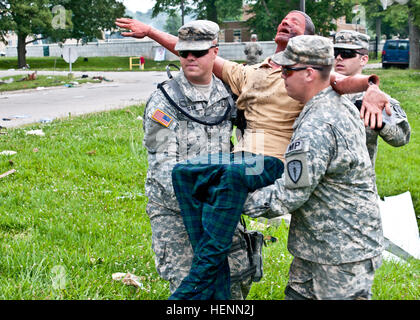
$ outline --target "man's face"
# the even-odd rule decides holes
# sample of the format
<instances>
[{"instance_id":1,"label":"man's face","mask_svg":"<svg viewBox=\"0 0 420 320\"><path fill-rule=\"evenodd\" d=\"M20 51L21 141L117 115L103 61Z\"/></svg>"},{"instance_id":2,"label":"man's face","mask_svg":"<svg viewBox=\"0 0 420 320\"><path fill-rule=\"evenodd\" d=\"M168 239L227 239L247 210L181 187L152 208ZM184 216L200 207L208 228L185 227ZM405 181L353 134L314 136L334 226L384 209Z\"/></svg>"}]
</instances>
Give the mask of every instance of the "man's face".
<instances>
[{"instance_id":1,"label":"man's face","mask_svg":"<svg viewBox=\"0 0 420 320\"><path fill-rule=\"evenodd\" d=\"M292 66L282 67L282 77L284 80L285 86L288 96L300 102L304 101L304 96L305 88L303 87L305 82L303 81L305 74L305 70L291 71L287 72L287 67L294 68L302 68L306 66L300 64L296 64Z\"/></svg>"},{"instance_id":2,"label":"man's face","mask_svg":"<svg viewBox=\"0 0 420 320\"><path fill-rule=\"evenodd\" d=\"M191 82L197 84L207 84L208 79L211 78L212 71L215 59L219 48L216 47L208 49L207 54L204 50L199 55L206 53L199 57L195 56L193 51L183 52L187 54L184 58L180 55L180 62L184 73L187 79Z\"/></svg>"},{"instance_id":3,"label":"man's face","mask_svg":"<svg viewBox=\"0 0 420 320\"><path fill-rule=\"evenodd\" d=\"M368 55L362 55L356 52L357 50L346 49L345 53L340 53L340 49L335 49L335 54L336 56L334 66L334 71L338 73L342 74L346 76L350 76L361 73L363 68L366 64L368 60ZM348 57L348 53L352 53L356 56L352 57ZM342 54L344 57L343 59Z\"/></svg>"},{"instance_id":4,"label":"man's face","mask_svg":"<svg viewBox=\"0 0 420 320\"><path fill-rule=\"evenodd\" d=\"M305 31L305 19L303 15L297 12L292 12L287 15L278 26L277 33L274 41L278 44L282 42L288 42L289 39L295 36L303 35Z\"/></svg>"}]
</instances>

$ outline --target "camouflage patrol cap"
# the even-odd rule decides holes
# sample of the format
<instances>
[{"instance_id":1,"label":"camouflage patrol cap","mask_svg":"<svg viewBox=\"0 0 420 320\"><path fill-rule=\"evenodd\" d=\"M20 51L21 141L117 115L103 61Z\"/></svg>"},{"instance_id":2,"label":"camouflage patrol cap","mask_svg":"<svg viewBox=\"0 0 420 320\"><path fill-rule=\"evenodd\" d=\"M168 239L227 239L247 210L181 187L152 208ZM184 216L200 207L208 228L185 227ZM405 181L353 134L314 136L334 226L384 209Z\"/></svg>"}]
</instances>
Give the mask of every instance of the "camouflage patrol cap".
<instances>
[{"instance_id":1,"label":"camouflage patrol cap","mask_svg":"<svg viewBox=\"0 0 420 320\"><path fill-rule=\"evenodd\" d=\"M360 33L360 32L348 30L342 30L344 31L337 32L335 36L335 41L334 48L353 49L369 49L369 41L370 37L368 35Z\"/></svg>"},{"instance_id":2,"label":"camouflage patrol cap","mask_svg":"<svg viewBox=\"0 0 420 320\"><path fill-rule=\"evenodd\" d=\"M204 50L208 49L213 45L213 41L217 38L219 30L219 26L215 23L211 21L205 20L197 20L186 23L178 30L178 42L176 43L175 50L179 51L186 50Z\"/></svg>"},{"instance_id":3,"label":"camouflage patrol cap","mask_svg":"<svg viewBox=\"0 0 420 320\"><path fill-rule=\"evenodd\" d=\"M331 40L324 37L312 35L302 35L291 38L288 42L288 45L284 51L276 53L271 59L278 65L292 65L300 63L300 64L313 65L332 65L334 61L333 48L333 44Z\"/></svg>"}]
</instances>

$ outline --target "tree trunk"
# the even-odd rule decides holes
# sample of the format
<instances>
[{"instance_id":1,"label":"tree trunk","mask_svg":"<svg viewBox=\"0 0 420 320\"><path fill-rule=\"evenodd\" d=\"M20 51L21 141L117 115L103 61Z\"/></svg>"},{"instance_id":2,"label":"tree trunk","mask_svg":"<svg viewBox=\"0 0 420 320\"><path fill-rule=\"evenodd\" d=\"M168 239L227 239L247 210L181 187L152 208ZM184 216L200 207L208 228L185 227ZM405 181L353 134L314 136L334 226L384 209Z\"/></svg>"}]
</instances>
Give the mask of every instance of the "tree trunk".
<instances>
[{"instance_id":1,"label":"tree trunk","mask_svg":"<svg viewBox=\"0 0 420 320\"><path fill-rule=\"evenodd\" d=\"M215 5L216 0L210 0L206 1L206 11L207 19L216 23L219 23L218 18L216 4Z\"/></svg>"},{"instance_id":2,"label":"tree trunk","mask_svg":"<svg viewBox=\"0 0 420 320\"><path fill-rule=\"evenodd\" d=\"M18 68L22 68L26 66L27 65L26 60L26 39L27 35L25 34L20 34L19 32L18 37L18 42L17 46L18 54Z\"/></svg>"},{"instance_id":3,"label":"tree trunk","mask_svg":"<svg viewBox=\"0 0 420 320\"><path fill-rule=\"evenodd\" d=\"M409 18L409 37L410 41L409 60L409 68L412 69L420 69L420 47L419 43L420 37L420 27L414 24L414 19L411 15Z\"/></svg>"},{"instance_id":4,"label":"tree trunk","mask_svg":"<svg viewBox=\"0 0 420 320\"><path fill-rule=\"evenodd\" d=\"M380 43L381 39L381 18L376 18L376 32L375 49L375 59L379 58L378 57L378 47Z\"/></svg>"}]
</instances>

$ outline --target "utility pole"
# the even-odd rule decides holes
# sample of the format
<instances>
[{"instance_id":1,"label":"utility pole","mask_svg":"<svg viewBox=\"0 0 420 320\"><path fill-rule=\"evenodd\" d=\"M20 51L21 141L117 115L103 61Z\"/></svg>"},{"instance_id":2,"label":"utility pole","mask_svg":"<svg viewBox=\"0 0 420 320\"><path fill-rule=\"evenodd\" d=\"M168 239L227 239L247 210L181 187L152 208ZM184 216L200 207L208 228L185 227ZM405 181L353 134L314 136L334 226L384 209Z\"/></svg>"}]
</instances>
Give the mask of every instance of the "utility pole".
<instances>
[{"instance_id":1,"label":"utility pole","mask_svg":"<svg viewBox=\"0 0 420 320\"><path fill-rule=\"evenodd\" d=\"M184 0L181 0L181 13L182 25L184 25Z\"/></svg>"},{"instance_id":2,"label":"utility pole","mask_svg":"<svg viewBox=\"0 0 420 320\"><path fill-rule=\"evenodd\" d=\"M300 11L305 12L305 0L300 0Z\"/></svg>"}]
</instances>

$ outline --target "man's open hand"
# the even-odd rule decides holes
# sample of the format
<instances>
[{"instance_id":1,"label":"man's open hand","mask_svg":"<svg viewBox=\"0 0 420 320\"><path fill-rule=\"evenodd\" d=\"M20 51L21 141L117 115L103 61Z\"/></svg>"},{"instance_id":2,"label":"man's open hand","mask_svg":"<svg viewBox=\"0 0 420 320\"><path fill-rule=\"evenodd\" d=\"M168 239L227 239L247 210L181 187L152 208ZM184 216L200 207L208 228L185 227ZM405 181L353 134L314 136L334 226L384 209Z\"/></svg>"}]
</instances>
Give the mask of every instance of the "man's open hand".
<instances>
[{"instance_id":1,"label":"man's open hand","mask_svg":"<svg viewBox=\"0 0 420 320\"><path fill-rule=\"evenodd\" d=\"M121 35L125 37L143 38L148 35L151 29L151 26L145 24L137 20L126 18L120 18L116 19L115 24L119 27L124 29L131 30L131 32L122 32Z\"/></svg>"},{"instance_id":2,"label":"man's open hand","mask_svg":"<svg viewBox=\"0 0 420 320\"><path fill-rule=\"evenodd\" d=\"M382 126L382 110L385 108L387 114L391 116L391 107L387 97L379 88L378 86L373 84L369 86L369 87L366 91L360 111L360 115L363 120L366 127L370 125L370 128L375 129L376 127L381 128Z\"/></svg>"}]
</instances>

